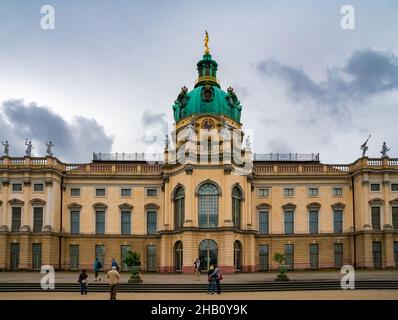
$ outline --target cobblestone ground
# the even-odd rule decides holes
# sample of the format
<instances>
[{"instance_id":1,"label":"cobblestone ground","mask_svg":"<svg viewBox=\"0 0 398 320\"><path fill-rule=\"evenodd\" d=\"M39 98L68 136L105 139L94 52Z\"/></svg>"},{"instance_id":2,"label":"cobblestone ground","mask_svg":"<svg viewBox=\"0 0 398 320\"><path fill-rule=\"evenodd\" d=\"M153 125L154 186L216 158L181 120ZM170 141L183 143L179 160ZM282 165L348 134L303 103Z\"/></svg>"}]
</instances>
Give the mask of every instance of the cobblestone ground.
<instances>
[{"instance_id":1,"label":"cobblestone ground","mask_svg":"<svg viewBox=\"0 0 398 320\"><path fill-rule=\"evenodd\" d=\"M186 274L168 274L146 273L142 275L144 283L161 283L165 284L198 283L194 281L194 275ZM247 273L223 274L223 283L241 283L265 281L274 281L276 274L275 272L268 272L264 273ZM324 280L329 279L340 280L343 275L337 270L327 271L302 271L288 272L288 275L291 280ZM0 283L39 283L42 276L39 272L0 272ZM358 270L355 274L356 280L379 280L398 279L398 270ZM56 283L76 283L80 272L56 272ZM130 274L124 271L121 275L121 282L126 283ZM89 282L93 282L94 275L89 270ZM201 282L207 282L207 275L203 274L201 277ZM102 272L102 282L106 281L106 274Z\"/></svg>"},{"instance_id":2,"label":"cobblestone ground","mask_svg":"<svg viewBox=\"0 0 398 320\"><path fill-rule=\"evenodd\" d=\"M223 293L219 295L209 295L205 293L117 293L117 300L211 300L279 300L382 300L398 300L398 290L337 290L325 291L306 291L276 292L231 293ZM0 300L109 300L109 293L88 293L88 295L80 295L80 293L61 293L57 292L29 293L0 293Z\"/></svg>"}]
</instances>

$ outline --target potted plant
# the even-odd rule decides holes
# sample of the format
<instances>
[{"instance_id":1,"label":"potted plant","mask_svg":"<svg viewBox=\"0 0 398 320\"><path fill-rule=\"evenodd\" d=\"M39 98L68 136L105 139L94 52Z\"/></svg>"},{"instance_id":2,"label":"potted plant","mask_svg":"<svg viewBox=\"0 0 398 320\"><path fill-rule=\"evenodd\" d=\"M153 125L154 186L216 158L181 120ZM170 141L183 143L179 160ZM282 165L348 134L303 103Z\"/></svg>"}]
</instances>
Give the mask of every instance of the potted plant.
<instances>
[{"instance_id":1,"label":"potted plant","mask_svg":"<svg viewBox=\"0 0 398 320\"><path fill-rule=\"evenodd\" d=\"M131 275L129 280L127 281L130 283L141 283L144 281L141 279L140 268L141 262L139 253L131 251L128 251L126 257L123 262L127 265L130 271Z\"/></svg>"},{"instance_id":2,"label":"potted plant","mask_svg":"<svg viewBox=\"0 0 398 320\"><path fill-rule=\"evenodd\" d=\"M285 263L285 255L281 253L275 253L273 259L277 264L278 262L279 272L275 281L289 281L289 277L288 279L286 272L287 272L287 267L288 267Z\"/></svg>"}]
</instances>

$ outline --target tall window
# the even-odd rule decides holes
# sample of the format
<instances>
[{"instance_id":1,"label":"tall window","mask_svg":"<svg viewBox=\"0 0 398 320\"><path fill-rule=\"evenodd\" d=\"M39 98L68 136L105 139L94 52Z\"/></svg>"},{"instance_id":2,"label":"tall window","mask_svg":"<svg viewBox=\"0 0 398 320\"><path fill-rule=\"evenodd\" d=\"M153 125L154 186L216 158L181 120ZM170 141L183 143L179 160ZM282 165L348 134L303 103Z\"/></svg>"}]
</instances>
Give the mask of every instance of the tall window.
<instances>
[{"instance_id":1,"label":"tall window","mask_svg":"<svg viewBox=\"0 0 398 320\"><path fill-rule=\"evenodd\" d=\"M379 230L381 229L380 216L380 207L371 207L371 212L372 226L373 230Z\"/></svg>"},{"instance_id":2,"label":"tall window","mask_svg":"<svg viewBox=\"0 0 398 320\"><path fill-rule=\"evenodd\" d=\"M335 268L341 268L343 265L343 244L341 243L335 243L334 246L334 258Z\"/></svg>"},{"instance_id":3,"label":"tall window","mask_svg":"<svg viewBox=\"0 0 398 320\"><path fill-rule=\"evenodd\" d=\"M150 272L155 272L157 271L156 264L157 264L156 259L156 245L148 245L147 248L147 271Z\"/></svg>"},{"instance_id":4,"label":"tall window","mask_svg":"<svg viewBox=\"0 0 398 320\"><path fill-rule=\"evenodd\" d=\"M312 234L318 233L318 215L319 215L317 210L310 210L309 215L309 232Z\"/></svg>"},{"instance_id":5,"label":"tall window","mask_svg":"<svg viewBox=\"0 0 398 320\"><path fill-rule=\"evenodd\" d=\"M127 235L131 234L131 211L122 211L121 214L121 234L123 235Z\"/></svg>"},{"instance_id":6,"label":"tall window","mask_svg":"<svg viewBox=\"0 0 398 320\"><path fill-rule=\"evenodd\" d=\"M80 232L80 212L78 211L71 211L70 214L70 222L71 234L79 234Z\"/></svg>"},{"instance_id":7,"label":"tall window","mask_svg":"<svg viewBox=\"0 0 398 320\"><path fill-rule=\"evenodd\" d=\"M392 224L394 229L398 229L398 207L392 207Z\"/></svg>"},{"instance_id":8,"label":"tall window","mask_svg":"<svg viewBox=\"0 0 398 320\"><path fill-rule=\"evenodd\" d=\"M310 244L310 268L313 269L318 269L319 265L319 248L318 244Z\"/></svg>"},{"instance_id":9,"label":"tall window","mask_svg":"<svg viewBox=\"0 0 398 320\"><path fill-rule=\"evenodd\" d=\"M105 211L101 210L97 210L95 214L96 214L96 234L101 234L101 235L105 234Z\"/></svg>"},{"instance_id":10,"label":"tall window","mask_svg":"<svg viewBox=\"0 0 398 320\"><path fill-rule=\"evenodd\" d=\"M285 211L284 214L284 220L285 234L293 234L294 232L294 212L292 211Z\"/></svg>"},{"instance_id":11,"label":"tall window","mask_svg":"<svg viewBox=\"0 0 398 320\"><path fill-rule=\"evenodd\" d=\"M78 270L79 268L79 245L70 245L70 269L73 270Z\"/></svg>"},{"instance_id":12,"label":"tall window","mask_svg":"<svg viewBox=\"0 0 398 320\"><path fill-rule=\"evenodd\" d=\"M235 241L234 244L234 265L235 271L241 271L241 264L242 250L242 246L240 242L241 241Z\"/></svg>"},{"instance_id":13,"label":"tall window","mask_svg":"<svg viewBox=\"0 0 398 320\"><path fill-rule=\"evenodd\" d=\"M35 270L40 270L41 268L42 249L42 247L41 243L33 243L32 246L32 269Z\"/></svg>"},{"instance_id":14,"label":"tall window","mask_svg":"<svg viewBox=\"0 0 398 320\"><path fill-rule=\"evenodd\" d=\"M174 249L174 271L180 271L182 270L183 262L183 245L181 241L177 241L175 244Z\"/></svg>"},{"instance_id":15,"label":"tall window","mask_svg":"<svg viewBox=\"0 0 398 320\"><path fill-rule=\"evenodd\" d=\"M398 267L398 241L394 241L394 255L395 267Z\"/></svg>"},{"instance_id":16,"label":"tall window","mask_svg":"<svg viewBox=\"0 0 398 320\"><path fill-rule=\"evenodd\" d=\"M373 241L372 248L373 246L373 260L374 268L380 269L382 266L382 246L381 241Z\"/></svg>"},{"instance_id":17,"label":"tall window","mask_svg":"<svg viewBox=\"0 0 398 320\"><path fill-rule=\"evenodd\" d=\"M102 266L102 269L106 268L105 267L105 246L103 245L95 245L95 258L99 260Z\"/></svg>"},{"instance_id":18,"label":"tall window","mask_svg":"<svg viewBox=\"0 0 398 320\"><path fill-rule=\"evenodd\" d=\"M11 243L10 248L10 269L13 270L17 270L19 266L19 261L20 247L19 243Z\"/></svg>"},{"instance_id":19,"label":"tall window","mask_svg":"<svg viewBox=\"0 0 398 320\"><path fill-rule=\"evenodd\" d=\"M288 269L294 269L294 245L292 244L286 244L285 247L285 262L288 267Z\"/></svg>"},{"instance_id":20,"label":"tall window","mask_svg":"<svg viewBox=\"0 0 398 320\"><path fill-rule=\"evenodd\" d=\"M343 214L342 210L338 209L334 209L333 212L333 219L334 233L342 233L343 231Z\"/></svg>"},{"instance_id":21,"label":"tall window","mask_svg":"<svg viewBox=\"0 0 398 320\"><path fill-rule=\"evenodd\" d=\"M268 260L269 258L268 253L269 255L268 245L260 245L259 250L259 271L267 271L268 269Z\"/></svg>"},{"instance_id":22,"label":"tall window","mask_svg":"<svg viewBox=\"0 0 398 320\"><path fill-rule=\"evenodd\" d=\"M125 260L127 256L127 254L130 250L131 252L131 246L129 245L121 245L121 267L122 271L124 271L128 270L128 267L126 263L124 263Z\"/></svg>"},{"instance_id":23,"label":"tall window","mask_svg":"<svg viewBox=\"0 0 398 320\"><path fill-rule=\"evenodd\" d=\"M259 213L259 233L262 234L268 234L269 232L269 215L268 211L264 210L260 210Z\"/></svg>"},{"instance_id":24,"label":"tall window","mask_svg":"<svg viewBox=\"0 0 398 320\"><path fill-rule=\"evenodd\" d=\"M199 227L204 228L216 228L218 225L218 198L219 194L218 190L216 186L210 183L206 183L201 186L198 191L199 198L198 202L199 210Z\"/></svg>"},{"instance_id":25,"label":"tall window","mask_svg":"<svg viewBox=\"0 0 398 320\"><path fill-rule=\"evenodd\" d=\"M147 212L147 234L156 234L157 232L157 211L151 210Z\"/></svg>"},{"instance_id":26,"label":"tall window","mask_svg":"<svg viewBox=\"0 0 398 320\"><path fill-rule=\"evenodd\" d=\"M21 216L22 208L20 207L12 207L12 222L11 231L15 232L16 231L20 231L21 225Z\"/></svg>"},{"instance_id":27,"label":"tall window","mask_svg":"<svg viewBox=\"0 0 398 320\"><path fill-rule=\"evenodd\" d=\"M233 223L235 228L240 228L241 222L241 208L242 194L241 190L237 187L234 187L232 191L232 211Z\"/></svg>"},{"instance_id":28,"label":"tall window","mask_svg":"<svg viewBox=\"0 0 398 320\"><path fill-rule=\"evenodd\" d=\"M43 223L43 207L33 207L33 232L40 232L42 231Z\"/></svg>"},{"instance_id":29,"label":"tall window","mask_svg":"<svg viewBox=\"0 0 398 320\"><path fill-rule=\"evenodd\" d=\"M174 214L175 228L176 230L182 228L183 226L184 221L185 217L185 192L183 187L180 187L175 191L174 196Z\"/></svg>"}]
</instances>

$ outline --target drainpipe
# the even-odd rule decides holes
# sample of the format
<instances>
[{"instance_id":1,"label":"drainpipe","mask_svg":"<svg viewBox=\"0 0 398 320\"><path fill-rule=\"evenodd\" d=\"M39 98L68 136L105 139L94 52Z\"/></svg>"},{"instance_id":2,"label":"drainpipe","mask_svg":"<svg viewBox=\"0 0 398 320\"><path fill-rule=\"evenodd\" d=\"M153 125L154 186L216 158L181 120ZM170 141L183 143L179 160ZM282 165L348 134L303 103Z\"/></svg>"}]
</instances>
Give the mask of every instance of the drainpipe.
<instances>
[{"instance_id":1,"label":"drainpipe","mask_svg":"<svg viewBox=\"0 0 398 320\"><path fill-rule=\"evenodd\" d=\"M62 239L63 221L63 190L64 178L63 174L61 178L60 191L61 191L60 198L60 226L59 245L59 271L61 271L62 267Z\"/></svg>"},{"instance_id":2,"label":"drainpipe","mask_svg":"<svg viewBox=\"0 0 398 320\"><path fill-rule=\"evenodd\" d=\"M354 254L353 259L354 257L353 265L354 263L354 269L356 269L356 232L355 213L355 184L354 177L352 174L351 178L352 188L352 197L353 205L352 204L353 211L353 246Z\"/></svg>"}]
</instances>

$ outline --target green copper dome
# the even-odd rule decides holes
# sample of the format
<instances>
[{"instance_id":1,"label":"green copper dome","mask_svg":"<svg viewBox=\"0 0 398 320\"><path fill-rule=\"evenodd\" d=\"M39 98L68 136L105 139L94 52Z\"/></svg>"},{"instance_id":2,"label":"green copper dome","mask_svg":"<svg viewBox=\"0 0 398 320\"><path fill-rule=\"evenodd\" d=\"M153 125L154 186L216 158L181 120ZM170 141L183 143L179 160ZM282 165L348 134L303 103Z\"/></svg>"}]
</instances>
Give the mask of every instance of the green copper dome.
<instances>
[{"instance_id":1,"label":"green copper dome","mask_svg":"<svg viewBox=\"0 0 398 320\"><path fill-rule=\"evenodd\" d=\"M216 77L216 74L218 66L217 62L213 60L210 54L207 52L203 55L203 59L198 62L197 67L199 75L194 88L189 93L187 88L184 86L173 106L174 114L174 118L176 122L182 119L190 116L194 114L206 114L223 115L228 117L240 124L241 109L242 109L236 95L231 87L228 88L227 92L221 89Z\"/></svg>"}]
</instances>

